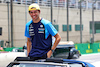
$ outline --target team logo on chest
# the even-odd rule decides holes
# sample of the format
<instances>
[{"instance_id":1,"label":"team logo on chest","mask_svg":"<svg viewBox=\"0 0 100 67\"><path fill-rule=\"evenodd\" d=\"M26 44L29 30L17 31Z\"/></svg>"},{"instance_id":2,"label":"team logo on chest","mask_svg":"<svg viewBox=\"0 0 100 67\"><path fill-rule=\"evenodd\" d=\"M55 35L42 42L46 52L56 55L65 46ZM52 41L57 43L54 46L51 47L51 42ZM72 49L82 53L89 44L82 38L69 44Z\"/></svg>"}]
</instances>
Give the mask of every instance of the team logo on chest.
<instances>
[{"instance_id":1,"label":"team logo on chest","mask_svg":"<svg viewBox=\"0 0 100 67\"><path fill-rule=\"evenodd\" d=\"M43 25L40 25L39 29L38 27L38 33L44 33L44 29Z\"/></svg>"},{"instance_id":2,"label":"team logo on chest","mask_svg":"<svg viewBox=\"0 0 100 67\"><path fill-rule=\"evenodd\" d=\"M41 28L43 28L43 25L40 25Z\"/></svg>"}]
</instances>

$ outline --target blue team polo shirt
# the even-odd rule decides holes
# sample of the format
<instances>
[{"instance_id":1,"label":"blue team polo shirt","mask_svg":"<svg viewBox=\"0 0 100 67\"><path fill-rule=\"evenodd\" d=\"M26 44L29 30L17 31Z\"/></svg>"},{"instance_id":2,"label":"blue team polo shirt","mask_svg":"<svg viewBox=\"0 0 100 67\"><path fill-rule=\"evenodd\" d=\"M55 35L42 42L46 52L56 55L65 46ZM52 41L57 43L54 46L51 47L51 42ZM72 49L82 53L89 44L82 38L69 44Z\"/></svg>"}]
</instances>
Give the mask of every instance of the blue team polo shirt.
<instances>
[{"instance_id":1,"label":"blue team polo shirt","mask_svg":"<svg viewBox=\"0 0 100 67\"><path fill-rule=\"evenodd\" d=\"M32 48L29 54L29 56L34 57L40 57L47 53L51 48L52 44L52 36L55 36L58 32L57 31L51 23L50 21L43 19L42 19L37 23L33 23L33 21L32 20L27 23L26 25L25 32L25 36L31 39L32 44Z\"/></svg>"}]
</instances>

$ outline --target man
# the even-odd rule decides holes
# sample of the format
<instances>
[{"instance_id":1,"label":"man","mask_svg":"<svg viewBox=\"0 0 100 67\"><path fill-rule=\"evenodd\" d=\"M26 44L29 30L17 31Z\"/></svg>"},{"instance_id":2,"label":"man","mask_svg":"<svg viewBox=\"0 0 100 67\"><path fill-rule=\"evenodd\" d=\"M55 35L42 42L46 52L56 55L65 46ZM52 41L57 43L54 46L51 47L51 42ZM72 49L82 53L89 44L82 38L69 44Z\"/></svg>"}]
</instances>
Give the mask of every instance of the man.
<instances>
[{"instance_id":1,"label":"man","mask_svg":"<svg viewBox=\"0 0 100 67\"><path fill-rule=\"evenodd\" d=\"M49 21L44 19L39 16L40 14L40 8L38 4L34 3L30 5L29 8L29 13L32 19L32 20L29 21L26 25L25 31L25 35L27 38L27 55L32 58L38 58L36 59L43 58L50 58L53 52L61 39L61 38L58 32L57 31ZM52 44L52 36L56 37L55 38L55 41L53 47Z\"/></svg>"}]
</instances>

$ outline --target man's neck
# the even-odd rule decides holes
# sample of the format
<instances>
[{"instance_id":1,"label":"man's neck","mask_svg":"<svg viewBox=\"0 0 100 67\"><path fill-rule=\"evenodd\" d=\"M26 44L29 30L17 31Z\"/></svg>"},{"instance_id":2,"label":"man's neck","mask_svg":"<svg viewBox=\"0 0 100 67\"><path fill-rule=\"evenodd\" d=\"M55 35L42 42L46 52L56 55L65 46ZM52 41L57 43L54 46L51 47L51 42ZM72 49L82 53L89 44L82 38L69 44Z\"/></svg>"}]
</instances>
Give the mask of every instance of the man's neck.
<instances>
[{"instance_id":1,"label":"man's neck","mask_svg":"<svg viewBox=\"0 0 100 67\"><path fill-rule=\"evenodd\" d=\"M33 23L38 23L41 19L41 18L40 16L37 20L33 20Z\"/></svg>"}]
</instances>

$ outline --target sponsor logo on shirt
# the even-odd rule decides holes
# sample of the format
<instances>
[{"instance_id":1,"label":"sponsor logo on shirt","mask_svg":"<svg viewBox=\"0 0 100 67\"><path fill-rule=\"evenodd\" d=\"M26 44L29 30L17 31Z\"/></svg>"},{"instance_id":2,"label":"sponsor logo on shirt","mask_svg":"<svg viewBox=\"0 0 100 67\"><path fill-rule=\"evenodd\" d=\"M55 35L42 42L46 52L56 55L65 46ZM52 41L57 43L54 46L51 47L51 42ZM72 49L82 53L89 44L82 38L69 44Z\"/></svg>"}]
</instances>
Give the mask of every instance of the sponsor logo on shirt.
<instances>
[{"instance_id":1,"label":"sponsor logo on shirt","mask_svg":"<svg viewBox=\"0 0 100 67\"><path fill-rule=\"evenodd\" d=\"M38 28L38 33L44 33L45 28L44 30L43 25L40 25L40 28Z\"/></svg>"},{"instance_id":2,"label":"sponsor logo on shirt","mask_svg":"<svg viewBox=\"0 0 100 67\"><path fill-rule=\"evenodd\" d=\"M33 28L32 23L29 27L29 32L30 36L34 36L35 35L34 32L34 26Z\"/></svg>"}]
</instances>

